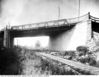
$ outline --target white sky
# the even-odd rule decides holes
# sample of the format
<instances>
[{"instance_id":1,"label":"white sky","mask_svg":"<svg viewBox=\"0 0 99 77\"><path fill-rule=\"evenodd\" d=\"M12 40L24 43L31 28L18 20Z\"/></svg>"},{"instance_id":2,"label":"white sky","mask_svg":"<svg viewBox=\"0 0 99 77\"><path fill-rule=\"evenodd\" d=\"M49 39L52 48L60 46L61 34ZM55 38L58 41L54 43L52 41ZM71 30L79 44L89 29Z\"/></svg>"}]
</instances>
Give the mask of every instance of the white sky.
<instances>
[{"instance_id":1,"label":"white sky","mask_svg":"<svg viewBox=\"0 0 99 77\"><path fill-rule=\"evenodd\" d=\"M40 47L45 48L48 46L49 42L49 36L39 36L35 37L27 37L23 38L25 37L19 38L15 38L14 41L14 45L17 45L30 47L35 48L37 43L39 43Z\"/></svg>"},{"instance_id":2,"label":"white sky","mask_svg":"<svg viewBox=\"0 0 99 77\"><path fill-rule=\"evenodd\" d=\"M58 6L60 6L60 18L68 18L77 17L78 15L78 2L79 0L0 0L1 1L3 2L1 2L0 17L0 27L4 27L6 25L10 24L11 26L21 24L26 24L30 23L39 22L51 20L58 19ZM80 0L80 8L81 7L80 11L81 15L85 14L89 12L91 12L92 15L95 16L99 17L99 12L98 14L99 10L99 0Z\"/></svg>"}]
</instances>

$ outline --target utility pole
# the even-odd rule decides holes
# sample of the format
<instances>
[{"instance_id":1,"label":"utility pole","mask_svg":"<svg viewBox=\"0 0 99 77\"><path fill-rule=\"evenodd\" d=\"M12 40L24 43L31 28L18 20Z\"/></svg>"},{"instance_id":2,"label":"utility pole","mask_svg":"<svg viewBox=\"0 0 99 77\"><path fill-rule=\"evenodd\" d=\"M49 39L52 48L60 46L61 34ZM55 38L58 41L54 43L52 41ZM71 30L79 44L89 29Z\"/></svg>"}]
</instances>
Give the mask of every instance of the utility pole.
<instances>
[{"instance_id":1,"label":"utility pole","mask_svg":"<svg viewBox=\"0 0 99 77\"><path fill-rule=\"evenodd\" d=\"M58 6L58 19L60 19L60 6Z\"/></svg>"},{"instance_id":2,"label":"utility pole","mask_svg":"<svg viewBox=\"0 0 99 77\"><path fill-rule=\"evenodd\" d=\"M78 20L79 22L80 12L80 0L78 0Z\"/></svg>"},{"instance_id":3,"label":"utility pole","mask_svg":"<svg viewBox=\"0 0 99 77\"><path fill-rule=\"evenodd\" d=\"M18 38L17 40L17 48L18 46Z\"/></svg>"}]
</instances>

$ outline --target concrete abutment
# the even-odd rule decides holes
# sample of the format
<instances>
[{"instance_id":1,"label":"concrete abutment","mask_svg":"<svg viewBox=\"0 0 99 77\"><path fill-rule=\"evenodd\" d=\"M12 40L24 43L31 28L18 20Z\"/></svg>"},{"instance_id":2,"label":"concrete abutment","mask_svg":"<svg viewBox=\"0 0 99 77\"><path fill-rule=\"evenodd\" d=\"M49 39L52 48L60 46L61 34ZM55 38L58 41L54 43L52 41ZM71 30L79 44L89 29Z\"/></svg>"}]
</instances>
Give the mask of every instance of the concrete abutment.
<instances>
[{"instance_id":1,"label":"concrete abutment","mask_svg":"<svg viewBox=\"0 0 99 77\"><path fill-rule=\"evenodd\" d=\"M4 31L4 35L3 46L7 48L12 48L13 46L13 39L14 39L11 35L9 30L6 28Z\"/></svg>"}]
</instances>

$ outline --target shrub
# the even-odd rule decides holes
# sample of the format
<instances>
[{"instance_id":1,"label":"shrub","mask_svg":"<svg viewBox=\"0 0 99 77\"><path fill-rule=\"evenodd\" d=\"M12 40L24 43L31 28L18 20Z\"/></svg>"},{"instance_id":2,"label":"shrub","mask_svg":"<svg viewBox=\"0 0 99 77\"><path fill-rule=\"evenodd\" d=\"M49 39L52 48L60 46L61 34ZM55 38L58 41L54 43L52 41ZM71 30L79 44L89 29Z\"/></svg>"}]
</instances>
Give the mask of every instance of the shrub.
<instances>
[{"instance_id":1,"label":"shrub","mask_svg":"<svg viewBox=\"0 0 99 77\"><path fill-rule=\"evenodd\" d=\"M59 62L46 58L47 59L42 59L40 67L41 67L42 71L43 74L46 70L47 71L49 72L49 75L77 75L81 74L86 75L90 75L92 74L88 71L86 71L79 69L75 68L65 64L63 64Z\"/></svg>"},{"instance_id":2,"label":"shrub","mask_svg":"<svg viewBox=\"0 0 99 77\"><path fill-rule=\"evenodd\" d=\"M84 46L79 46L76 48L77 52L81 53L81 51L84 55L85 54L89 51L88 47Z\"/></svg>"},{"instance_id":3,"label":"shrub","mask_svg":"<svg viewBox=\"0 0 99 77\"><path fill-rule=\"evenodd\" d=\"M68 66L63 64L60 65L60 62L57 62L53 60L51 60L47 58L48 59L44 60L42 58L41 65L42 66L40 66L42 70L42 73L46 72L44 71L49 71L51 75L76 75L75 71L71 70L73 69Z\"/></svg>"},{"instance_id":4,"label":"shrub","mask_svg":"<svg viewBox=\"0 0 99 77\"><path fill-rule=\"evenodd\" d=\"M13 49L10 48L0 47L0 74L3 75L7 75L5 74L10 75L19 74L21 69L19 60L19 56L17 55L19 55L16 49L13 48Z\"/></svg>"},{"instance_id":5,"label":"shrub","mask_svg":"<svg viewBox=\"0 0 99 77\"><path fill-rule=\"evenodd\" d=\"M64 58L66 58L70 60L73 60L76 56L76 51L65 51Z\"/></svg>"},{"instance_id":6,"label":"shrub","mask_svg":"<svg viewBox=\"0 0 99 77\"><path fill-rule=\"evenodd\" d=\"M96 65L96 58L94 54L95 53L89 52L89 51L88 47L84 46L78 46L80 47L76 47L78 48L76 49L78 54L77 61L81 61L79 62L83 63L87 64L86 63L90 65Z\"/></svg>"}]
</instances>

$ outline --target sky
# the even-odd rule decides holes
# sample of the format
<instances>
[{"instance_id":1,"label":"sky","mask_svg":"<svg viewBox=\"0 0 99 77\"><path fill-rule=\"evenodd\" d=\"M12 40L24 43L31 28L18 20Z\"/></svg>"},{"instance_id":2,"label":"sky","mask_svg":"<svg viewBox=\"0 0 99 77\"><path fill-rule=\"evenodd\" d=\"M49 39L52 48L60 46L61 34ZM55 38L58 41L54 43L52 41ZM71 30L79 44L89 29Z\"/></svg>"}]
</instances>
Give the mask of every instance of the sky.
<instances>
[{"instance_id":1,"label":"sky","mask_svg":"<svg viewBox=\"0 0 99 77\"><path fill-rule=\"evenodd\" d=\"M48 21L51 20L58 19L58 15L59 15L58 11L58 7L60 7L60 19L65 18L70 18L77 17L78 15L79 0L0 0L0 28L1 28L7 25L13 26L14 25L26 24L38 22ZM98 15L99 9L98 10L99 6L99 0L80 0L80 15L83 15L89 12L94 16L99 17L99 13Z\"/></svg>"},{"instance_id":2,"label":"sky","mask_svg":"<svg viewBox=\"0 0 99 77\"><path fill-rule=\"evenodd\" d=\"M57 20L59 15L59 6L60 8L60 19L67 18L65 19L71 18L78 17L79 5L79 0L0 0L0 29L4 28L7 25L13 26L15 25L28 24L47 21L53 20ZM90 13L90 14L96 17L99 17L99 8L98 10L99 6L99 0L80 0L80 15L83 15L88 13L89 11ZM26 41L25 38L24 41Z\"/></svg>"},{"instance_id":3,"label":"sky","mask_svg":"<svg viewBox=\"0 0 99 77\"><path fill-rule=\"evenodd\" d=\"M38 47L43 48L47 48L49 43L49 36L39 36L37 37L27 37L15 38L14 41L14 45L16 45L17 47L17 45L21 46L25 46L31 48L38 48L36 47L40 48ZM38 46L38 44L39 44L39 45Z\"/></svg>"}]
</instances>

